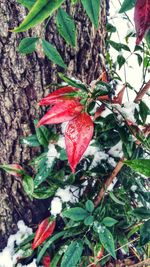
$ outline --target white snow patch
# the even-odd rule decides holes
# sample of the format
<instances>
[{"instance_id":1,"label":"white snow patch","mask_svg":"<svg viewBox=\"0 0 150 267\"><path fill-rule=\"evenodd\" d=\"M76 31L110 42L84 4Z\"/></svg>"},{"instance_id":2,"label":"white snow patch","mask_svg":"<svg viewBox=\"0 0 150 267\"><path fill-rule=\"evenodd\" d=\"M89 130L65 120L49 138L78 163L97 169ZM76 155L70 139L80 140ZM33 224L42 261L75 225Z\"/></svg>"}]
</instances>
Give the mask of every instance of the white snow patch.
<instances>
[{"instance_id":1,"label":"white snow patch","mask_svg":"<svg viewBox=\"0 0 150 267\"><path fill-rule=\"evenodd\" d=\"M47 165L48 167L51 166L55 158L59 158L59 154L56 149L54 144L52 144L50 143L48 147L47 157L48 161L47 159Z\"/></svg>"},{"instance_id":2,"label":"white snow patch","mask_svg":"<svg viewBox=\"0 0 150 267\"><path fill-rule=\"evenodd\" d=\"M17 264L17 260L22 256L23 252L24 251L20 249L19 251L15 253L15 244L19 245L20 243L30 235L33 233L32 229L25 225L23 221L18 221L17 227L18 225L18 230L16 234L10 236L8 240L7 245L0 254L0 267L20 267L24 266L33 267L37 267L36 263L36 259L33 260L33 262L27 265L22 265L21 263Z\"/></svg>"},{"instance_id":3,"label":"white snow patch","mask_svg":"<svg viewBox=\"0 0 150 267\"><path fill-rule=\"evenodd\" d=\"M123 155L122 148L122 142L121 141L119 142L108 151L108 155L109 154L114 157L119 157L120 159Z\"/></svg>"},{"instance_id":4,"label":"white snow patch","mask_svg":"<svg viewBox=\"0 0 150 267\"><path fill-rule=\"evenodd\" d=\"M54 197L51 203L51 212L50 210L51 214L51 215L56 216L58 215L56 214L60 214L62 210L62 202L60 198L58 197Z\"/></svg>"},{"instance_id":5,"label":"white snow patch","mask_svg":"<svg viewBox=\"0 0 150 267\"><path fill-rule=\"evenodd\" d=\"M64 149L65 149L65 140L64 136L60 135L59 138L58 143L57 141L57 145Z\"/></svg>"}]
</instances>

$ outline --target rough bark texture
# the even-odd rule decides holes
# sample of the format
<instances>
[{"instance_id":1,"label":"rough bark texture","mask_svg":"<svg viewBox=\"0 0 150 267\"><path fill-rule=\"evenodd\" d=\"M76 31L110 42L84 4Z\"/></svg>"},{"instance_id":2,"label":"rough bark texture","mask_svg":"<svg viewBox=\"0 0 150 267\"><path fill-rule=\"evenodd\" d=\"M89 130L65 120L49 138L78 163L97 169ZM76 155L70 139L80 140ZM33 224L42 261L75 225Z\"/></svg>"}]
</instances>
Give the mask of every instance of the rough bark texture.
<instances>
[{"instance_id":1,"label":"rough bark texture","mask_svg":"<svg viewBox=\"0 0 150 267\"><path fill-rule=\"evenodd\" d=\"M99 76L105 63L104 57L105 55L105 40L106 34L105 30L106 20L106 0L101 0L101 14L99 30L95 31L85 13L79 4L75 7L70 7L70 0L67 0L65 7L69 13L73 15L77 24L78 34L78 45L76 49L69 48L58 34L55 27L54 19L53 17L46 28L41 25L26 33L17 34L7 31L17 26L22 21L26 14L27 10L13 0L8 1L0 0L0 66L0 128L1 132L0 141L0 159L1 163L17 163L24 164L30 160L36 153L38 149L30 149L19 144L19 140L21 136L26 136L33 131L33 119L39 115L39 110L37 103L42 96L46 95L48 91L44 86L50 83L58 81L57 71L61 69L53 64L47 59L43 57L42 52L39 48L37 53L34 53L28 56L22 56L17 52L17 48L19 41L22 37L36 35L44 37L57 47L68 67L67 73L88 83ZM21 182L1 171L0 182L0 192L1 196L0 207L0 249L4 247L8 236L16 230L16 224L18 220L22 219L28 224L33 224L38 223L40 219L46 215L48 201L35 201L31 202L25 195L22 188Z\"/></svg>"}]
</instances>

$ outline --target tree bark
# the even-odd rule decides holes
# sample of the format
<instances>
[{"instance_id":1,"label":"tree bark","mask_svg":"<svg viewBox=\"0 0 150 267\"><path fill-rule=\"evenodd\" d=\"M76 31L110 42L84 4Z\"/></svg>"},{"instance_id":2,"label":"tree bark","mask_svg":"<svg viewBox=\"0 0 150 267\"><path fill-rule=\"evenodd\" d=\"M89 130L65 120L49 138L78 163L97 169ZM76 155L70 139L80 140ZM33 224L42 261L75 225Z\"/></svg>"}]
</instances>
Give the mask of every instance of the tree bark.
<instances>
[{"instance_id":1,"label":"tree bark","mask_svg":"<svg viewBox=\"0 0 150 267\"><path fill-rule=\"evenodd\" d=\"M19 138L34 132L33 119L39 117L40 111L36 103L49 91L44 87L48 84L57 82L58 78L57 72L63 70L49 61L45 56L44 58L40 47L37 52L27 56L20 55L17 51L17 47L21 38L28 36L43 36L55 46L56 46L68 67L67 74L76 77L84 82L89 83L100 75L105 64L106 14L108 7L105 0L101 0L101 14L98 32L94 29L82 8L80 4L73 6L70 5L70 0L67 0L64 7L74 18L77 25L78 35L77 48L73 49L66 45L64 41L57 32L53 18L52 17L46 29L43 24L25 33L16 34L8 31L19 25L28 11L14 0L8 1L0 0L0 62L1 66L0 73L0 128L1 132L0 141L0 164L7 163L18 163L22 165L27 163L38 151L37 149L30 149L19 144ZM1 171L0 182L0 192L1 196L0 207L0 250L5 246L8 236L16 230L16 222L21 219L27 224L31 225L39 222L47 213L48 201L30 201L23 191L21 183L13 177Z\"/></svg>"}]
</instances>

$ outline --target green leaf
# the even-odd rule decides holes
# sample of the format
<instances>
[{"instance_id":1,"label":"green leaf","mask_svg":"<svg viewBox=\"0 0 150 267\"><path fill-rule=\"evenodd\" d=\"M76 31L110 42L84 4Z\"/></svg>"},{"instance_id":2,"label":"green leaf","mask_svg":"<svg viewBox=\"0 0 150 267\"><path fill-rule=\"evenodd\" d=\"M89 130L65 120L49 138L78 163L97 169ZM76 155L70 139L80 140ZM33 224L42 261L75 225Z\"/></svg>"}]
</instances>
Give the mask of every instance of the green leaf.
<instances>
[{"instance_id":1,"label":"green leaf","mask_svg":"<svg viewBox=\"0 0 150 267\"><path fill-rule=\"evenodd\" d=\"M65 0L37 0L36 2L24 20L19 26L19 27L11 31L16 32L22 32L27 30L35 26L40 23L53 14L55 10L57 10L64 1Z\"/></svg>"},{"instance_id":2,"label":"green leaf","mask_svg":"<svg viewBox=\"0 0 150 267\"><path fill-rule=\"evenodd\" d=\"M53 184L52 186L46 187L48 186L43 186L40 188L36 188L33 193L32 196L37 199L46 199L50 197L54 196L55 193L58 188L58 186Z\"/></svg>"},{"instance_id":3,"label":"green leaf","mask_svg":"<svg viewBox=\"0 0 150 267\"><path fill-rule=\"evenodd\" d=\"M49 162L47 158L48 157L45 157L41 160L38 173L36 175L34 179L34 184L36 188L38 186L43 182L50 176L53 169L53 167L55 163L56 158L52 156L51 155Z\"/></svg>"},{"instance_id":4,"label":"green leaf","mask_svg":"<svg viewBox=\"0 0 150 267\"><path fill-rule=\"evenodd\" d=\"M26 8L31 9L36 2L36 0L17 0L17 2L21 4L26 7Z\"/></svg>"},{"instance_id":5,"label":"green leaf","mask_svg":"<svg viewBox=\"0 0 150 267\"><path fill-rule=\"evenodd\" d=\"M99 232L99 237L100 241L104 247L107 251L108 252L109 252L112 257L116 259L116 255L115 251L114 240L112 235L110 231L105 227L101 227L101 230Z\"/></svg>"},{"instance_id":6,"label":"green leaf","mask_svg":"<svg viewBox=\"0 0 150 267\"><path fill-rule=\"evenodd\" d=\"M119 65L119 70L120 70L122 66L123 66L126 61L124 57L122 55L118 55L117 57L117 61Z\"/></svg>"},{"instance_id":7,"label":"green leaf","mask_svg":"<svg viewBox=\"0 0 150 267\"><path fill-rule=\"evenodd\" d=\"M78 81L77 81L74 79L72 79L66 76L62 73L59 72L58 74L61 79L67 83L67 84L72 86L83 90L87 92L87 88L82 82Z\"/></svg>"},{"instance_id":8,"label":"green leaf","mask_svg":"<svg viewBox=\"0 0 150 267\"><path fill-rule=\"evenodd\" d=\"M61 249L57 252L56 253L54 257L53 256L52 260L50 264L50 267L57 267L60 260L60 259L64 253L65 249L65 245L61 247Z\"/></svg>"},{"instance_id":9,"label":"green leaf","mask_svg":"<svg viewBox=\"0 0 150 267\"><path fill-rule=\"evenodd\" d=\"M133 8L135 5L136 0L124 0L121 6L121 10L120 8L119 13L123 13Z\"/></svg>"},{"instance_id":10,"label":"green leaf","mask_svg":"<svg viewBox=\"0 0 150 267\"><path fill-rule=\"evenodd\" d=\"M120 52L122 49L126 51L130 51L129 47L127 45L120 43L115 42L111 40L109 40L108 43L116 50Z\"/></svg>"},{"instance_id":11,"label":"green leaf","mask_svg":"<svg viewBox=\"0 0 150 267\"><path fill-rule=\"evenodd\" d=\"M83 250L83 245L81 241L73 241L68 247L62 259L61 266L62 267L76 267L80 260Z\"/></svg>"},{"instance_id":12,"label":"green leaf","mask_svg":"<svg viewBox=\"0 0 150 267\"><path fill-rule=\"evenodd\" d=\"M137 159L133 160L127 160L123 162L130 167L137 172L138 172L148 177L150 177L150 159Z\"/></svg>"},{"instance_id":13,"label":"green leaf","mask_svg":"<svg viewBox=\"0 0 150 267\"><path fill-rule=\"evenodd\" d=\"M38 122L37 120L34 120L34 122L36 134L38 141L42 146L47 147L49 143L50 133L48 129L44 126L42 126L38 128L36 126Z\"/></svg>"},{"instance_id":14,"label":"green leaf","mask_svg":"<svg viewBox=\"0 0 150 267\"><path fill-rule=\"evenodd\" d=\"M107 32L111 32L112 33L116 32L116 27L111 24L112 23L107 23L106 28Z\"/></svg>"},{"instance_id":15,"label":"green leaf","mask_svg":"<svg viewBox=\"0 0 150 267\"><path fill-rule=\"evenodd\" d=\"M20 143L24 145L27 145L31 147L36 147L40 146L40 144L36 136L37 135L30 135L30 136L22 138L21 137Z\"/></svg>"},{"instance_id":16,"label":"green leaf","mask_svg":"<svg viewBox=\"0 0 150 267\"><path fill-rule=\"evenodd\" d=\"M141 227L140 230L140 245L144 246L145 245L150 242L150 220L149 220L145 222L144 223Z\"/></svg>"},{"instance_id":17,"label":"green leaf","mask_svg":"<svg viewBox=\"0 0 150 267\"><path fill-rule=\"evenodd\" d=\"M93 223L94 219L94 217L90 215L91 216L89 216L84 219L84 224L87 226L91 225Z\"/></svg>"},{"instance_id":18,"label":"green leaf","mask_svg":"<svg viewBox=\"0 0 150 267\"><path fill-rule=\"evenodd\" d=\"M74 221L81 221L85 219L88 215L87 211L85 209L78 207L74 207L76 208L71 208L62 212L63 216L68 218Z\"/></svg>"},{"instance_id":19,"label":"green leaf","mask_svg":"<svg viewBox=\"0 0 150 267\"><path fill-rule=\"evenodd\" d=\"M115 196L113 192L109 192L109 195L114 202L121 205L125 205L125 203L120 200Z\"/></svg>"},{"instance_id":20,"label":"green leaf","mask_svg":"<svg viewBox=\"0 0 150 267\"><path fill-rule=\"evenodd\" d=\"M38 255L37 259L36 261L38 265L46 251L53 243L54 242L60 238L64 235L66 231L62 231L56 234L51 237L50 238L48 241L46 241L44 245L40 251Z\"/></svg>"},{"instance_id":21,"label":"green leaf","mask_svg":"<svg viewBox=\"0 0 150 267\"><path fill-rule=\"evenodd\" d=\"M149 219L150 217L150 209L147 209L144 205L143 207L136 208L130 212L138 217L138 218L143 219Z\"/></svg>"},{"instance_id":22,"label":"green leaf","mask_svg":"<svg viewBox=\"0 0 150 267\"><path fill-rule=\"evenodd\" d=\"M56 22L57 28L59 32L60 35L64 38L66 42L74 47L76 46L76 27L73 19L63 10L65 9L59 8L56 18Z\"/></svg>"},{"instance_id":23,"label":"green leaf","mask_svg":"<svg viewBox=\"0 0 150 267\"><path fill-rule=\"evenodd\" d=\"M25 54L29 54L33 52L34 50L35 52L36 46L36 42L40 39L37 37L29 37L22 39L19 45L18 50L20 53Z\"/></svg>"},{"instance_id":24,"label":"green leaf","mask_svg":"<svg viewBox=\"0 0 150 267\"><path fill-rule=\"evenodd\" d=\"M92 201L91 200L87 200L86 203L86 210L91 213L91 211L92 213L94 209L94 205Z\"/></svg>"},{"instance_id":25,"label":"green leaf","mask_svg":"<svg viewBox=\"0 0 150 267\"><path fill-rule=\"evenodd\" d=\"M50 44L50 43L43 39L42 41L42 45L44 53L49 59L50 60L56 64L62 67L62 68L66 68L67 67L64 62L61 56L55 47Z\"/></svg>"},{"instance_id":26,"label":"green leaf","mask_svg":"<svg viewBox=\"0 0 150 267\"><path fill-rule=\"evenodd\" d=\"M96 28L98 28L99 21L100 7L100 3L101 1L90 0L86 1L88 0L81 0L82 3L85 10L91 21Z\"/></svg>"},{"instance_id":27,"label":"green leaf","mask_svg":"<svg viewBox=\"0 0 150 267\"><path fill-rule=\"evenodd\" d=\"M142 101L140 101L139 108L140 109L139 112L142 119L143 124L145 124L147 117L149 113L149 109L147 105Z\"/></svg>"},{"instance_id":28,"label":"green leaf","mask_svg":"<svg viewBox=\"0 0 150 267\"><path fill-rule=\"evenodd\" d=\"M110 227L117 223L118 221L110 217L105 217L102 221L102 222L106 227Z\"/></svg>"},{"instance_id":29,"label":"green leaf","mask_svg":"<svg viewBox=\"0 0 150 267\"><path fill-rule=\"evenodd\" d=\"M27 195L31 196L33 193L34 189L34 185L33 178L30 176L25 175L23 178L23 186L24 190L27 194Z\"/></svg>"}]
</instances>

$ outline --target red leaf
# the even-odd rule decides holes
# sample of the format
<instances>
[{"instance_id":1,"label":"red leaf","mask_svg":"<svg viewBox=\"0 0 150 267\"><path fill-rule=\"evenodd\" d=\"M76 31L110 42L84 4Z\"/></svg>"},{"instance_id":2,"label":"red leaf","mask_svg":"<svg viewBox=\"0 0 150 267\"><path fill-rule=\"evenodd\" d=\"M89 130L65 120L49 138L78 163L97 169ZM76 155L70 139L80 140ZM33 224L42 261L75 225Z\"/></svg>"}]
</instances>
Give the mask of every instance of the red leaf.
<instances>
[{"instance_id":1,"label":"red leaf","mask_svg":"<svg viewBox=\"0 0 150 267\"><path fill-rule=\"evenodd\" d=\"M94 120L100 116L103 112L105 109L105 105L103 103L97 110L94 116Z\"/></svg>"},{"instance_id":2,"label":"red leaf","mask_svg":"<svg viewBox=\"0 0 150 267\"><path fill-rule=\"evenodd\" d=\"M110 101L110 97L107 95L101 95L103 96L99 96L98 99L104 101Z\"/></svg>"},{"instance_id":3,"label":"red leaf","mask_svg":"<svg viewBox=\"0 0 150 267\"><path fill-rule=\"evenodd\" d=\"M113 98L112 103L121 105L122 103L124 93L126 86L125 84L124 86L117 95L118 96L116 96Z\"/></svg>"},{"instance_id":4,"label":"red leaf","mask_svg":"<svg viewBox=\"0 0 150 267\"><path fill-rule=\"evenodd\" d=\"M93 123L90 117L87 113L81 113L81 114L77 116L77 117L70 121L66 129L65 136L66 149L70 166L72 170L72 172L76 172L75 171L76 166L80 160L83 154L87 148L92 137L94 128Z\"/></svg>"},{"instance_id":5,"label":"red leaf","mask_svg":"<svg viewBox=\"0 0 150 267\"><path fill-rule=\"evenodd\" d=\"M22 175L21 171L23 171L23 168L18 164L11 164L7 165L3 165L7 167L6 171L8 171L6 172L12 175L17 177L21 177Z\"/></svg>"},{"instance_id":6,"label":"red leaf","mask_svg":"<svg viewBox=\"0 0 150 267\"><path fill-rule=\"evenodd\" d=\"M64 103L59 103L53 106L43 117L39 122L37 126L38 127L42 126L40 125L51 124L55 124L65 122L71 120L75 117L80 114L83 108L79 101L75 100L66 100L62 102Z\"/></svg>"},{"instance_id":7,"label":"red leaf","mask_svg":"<svg viewBox=\"0 0 150 267\"><path fill-rule=\"evenodd\" d=\"M136 35L137 37L136 42L137 46L142 40L146 32L150 27L150 0L137 0L135 6L134 15L134 19L136 31Z\"/></svg>"},{"instance_id":8,"label":"red leaf","mask_svg":"<svg viewBox=\"0 0 150 267\"><path fill-rule=\"evenodd\" d=\"M51 219L47 218L43 220L38 227L37 231L36 232L34 240L32 244L32 248L33 250L39 246L41 244L49 237L50 237L54 230L55 229L56 221L51 221L49 220Z\"/></svg>"},{"instance_id":9,"label":"red leaf","mask_svg":"<svg viewBox=\"0 0 150 267\"><path fill-rule=\"evenodd\" d=\"M43 266L46 267L50 267L51 260L50 256L46 255L48 256L44 256L42 262Z\"/></svg>"},{"instance_id":10,"label":"red leaf","mask_svg":"<svg viewBox=\"0 0 150 267\"><path fill-rule=\"evenodd\" d=\"M70 86L67 86L65 87L60 88L53 92L49 94L45 97L39 102L39 105L52 105L63 102L66 99L76 98L74 96L70 96L67 94L78 91L78 89Z\"/></svg>"}]
</instances>

